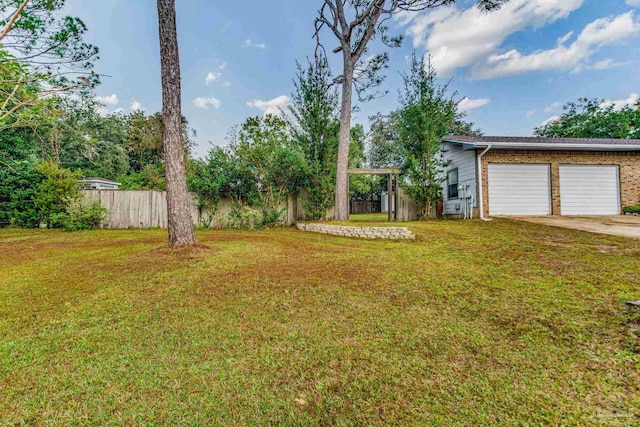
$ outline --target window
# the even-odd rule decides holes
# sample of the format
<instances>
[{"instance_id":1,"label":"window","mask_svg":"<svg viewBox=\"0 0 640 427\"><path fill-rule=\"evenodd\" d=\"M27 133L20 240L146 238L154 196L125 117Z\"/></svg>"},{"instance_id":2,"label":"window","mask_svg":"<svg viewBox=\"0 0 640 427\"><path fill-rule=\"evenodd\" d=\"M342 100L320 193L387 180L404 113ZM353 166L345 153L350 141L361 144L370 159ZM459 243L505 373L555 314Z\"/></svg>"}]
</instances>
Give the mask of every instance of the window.
<instances>
[{"instance_id":1,"label":"window","mask_svg":"<svg viewBox=\"0 0 640 427\"><path fill-rule=\"evenodd\" d=\"M458 198L458 168L452 170L447 173L447 194L449 200Z\"/></svg>"}]
</instances>

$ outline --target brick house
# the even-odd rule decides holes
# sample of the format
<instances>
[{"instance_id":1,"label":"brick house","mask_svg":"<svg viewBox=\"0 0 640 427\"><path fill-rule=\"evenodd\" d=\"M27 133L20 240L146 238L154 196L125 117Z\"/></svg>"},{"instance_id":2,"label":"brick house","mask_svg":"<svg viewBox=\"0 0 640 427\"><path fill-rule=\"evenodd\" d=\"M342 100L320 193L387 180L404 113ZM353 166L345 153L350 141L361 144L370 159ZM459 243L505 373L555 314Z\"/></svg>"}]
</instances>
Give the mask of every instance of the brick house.
<instances>
[{"instance_id":1,"label":"brick house","mask_svg":"<svg viewBox=\"0 0 640 427\"><path fill-rule=\"evenodd\" d=\"M443 209L446 216L478 215L483 217L507 215L520 216L564 215L620 215L624 207L640 203L640 140L563 138L448 136L443 139L442 154L446 166L445 173Z\"/></svg>"}]
</instances>

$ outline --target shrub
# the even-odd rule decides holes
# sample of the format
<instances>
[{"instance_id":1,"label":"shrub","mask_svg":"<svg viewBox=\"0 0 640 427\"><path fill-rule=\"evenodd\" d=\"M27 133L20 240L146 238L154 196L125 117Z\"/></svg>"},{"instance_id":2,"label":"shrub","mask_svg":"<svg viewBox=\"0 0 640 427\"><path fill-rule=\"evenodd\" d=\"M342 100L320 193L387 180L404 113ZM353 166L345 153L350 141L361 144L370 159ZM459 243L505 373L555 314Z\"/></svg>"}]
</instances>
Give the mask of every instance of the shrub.
<instances>
[{"instance_id":1,"label":"shrub","mask_svg":"<svg viewBox=\"0 0 640 427\"><path fill-rule=\"evenodd\" d=\"M239 203L234 202L231 211L228 215L228 225L230 228L247 229L253 229L260 228L263 222L261 212L248 206L244 206Z\"/></svg>"},{"instance_id":2,"label":"shrub","mask_svg":"<svg viewBox=\"0 0 640 427\"><path fill-rule=\"evenodd\" d=\"M640 204L635 204L637 205L632 205L624 208L624 210L623 210L625 214L629 213L630 214L640 214Z\"/></svg>"},{"instance_id":3,"label":"shrub","mask_svg":"<svg viewBox=\"0 0 640 427\"><path fill-rule=\"evenodd\" d=\"M0 227L13 226L28 228L37 228L40 223L39 213L33 200L37 188L43 177L37 170L35 165L29 160L8 162L0 165Z\"/></svg>"},{"instance_id":4,"label":"shrub","mask_svg":"<svg viewBox=\"0 0 640 427\"><path fill-rule=\"evenodd\" d=\"M262 210L262 219L259 227L273 227L282 225L283 222L282 215L287 212L287 208L278 209L277 207L269 206L265 206Z\"/></svg>"},{"instance_id":5,"label":"shrub","mask_svg":"<svg viewBox=\"0 0 640 427\"><path fill-rule=\"evenodd\" d=\"M95 228L107 217L108 211L98 202L83 202L79 182L79 173L65 169L61 169L54 162L46 162L38 165L38 170L43 177L36 190L33 200L39 216L39 220L51 228L61 228L70 231Z\"/></svg>"},{"instance_id":6,"label":"shrub","mask_svg":"<svg viewBox=\"0 0 640 427\"><path fill-rule=\"evenodd\" d=\"M163 166L150 164L145 166L142 172L137 172L124 176L119 176L118 181L122 183L121 188L123 190L153 190L162 191L166 190L165 171Z\"/></svg>"},{"instance_id":7,"label":"shrub","mask_svg":"<svg viewBox=\"0 0 640 427\"><path fill-rule=\"evenodd\" d=\"M86 203L79 199L69 200L68 199L65 212L56 215L56 223L60 224L62 228L68 231L74 231L92 229L97 228L108 216L108 210L97 201Z\"/></svg>"},{"instance_id":8,"label":"shrub","mask_svg":"<svg viewBox=\"0 0 640 427\"><path fill-rule=\"evenodd\" d=\"M61 169L53 162L42 162L37 167L38 171L43 175L43 179L37 187L33 200L41 221L49 228L62 228L63 224L61 221L64 217L68 204L74 200L79 200L81 196L79 181L79 173L71 171L67 169Z\"/></svg>"}]
</instances>

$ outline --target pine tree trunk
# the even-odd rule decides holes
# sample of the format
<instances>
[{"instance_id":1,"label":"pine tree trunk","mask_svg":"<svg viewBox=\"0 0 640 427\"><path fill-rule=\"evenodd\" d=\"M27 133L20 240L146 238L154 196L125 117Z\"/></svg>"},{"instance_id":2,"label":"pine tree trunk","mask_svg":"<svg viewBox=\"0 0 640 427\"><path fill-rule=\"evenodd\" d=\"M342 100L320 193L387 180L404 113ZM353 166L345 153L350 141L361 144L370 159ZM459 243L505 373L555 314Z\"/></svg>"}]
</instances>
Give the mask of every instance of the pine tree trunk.
<instances>
[{"instance_id":1,"label":"pine tree trunk","mask_svg":"<svg viewBox=\"0 0 640 427\"><path fill-rule=\"evenodd\" d=\"M187 188L186 179L185 155L182 137L181 84L179 56L176 25L175 0L157 0L158 10L163 102L163 138L167 193L169 246L187 245L196 243L193 223L191 213L191 198Z\"/></svg>"},{"instance_id":2,"label":"pine tree trunk","mask_svg":"<svg viewBox=\"0 0 640 427\"><path fill-rule=\"evenodd\" d=\"M342 98L340 120L340 124L337 167L335 197L335 208L334 219L341 221L349 220L348 179L349 150L351 141L351 115L354 66L351 60L349 51L345 48L344 55L344 70L342 86Z\"/></svg>"}]
</instances>

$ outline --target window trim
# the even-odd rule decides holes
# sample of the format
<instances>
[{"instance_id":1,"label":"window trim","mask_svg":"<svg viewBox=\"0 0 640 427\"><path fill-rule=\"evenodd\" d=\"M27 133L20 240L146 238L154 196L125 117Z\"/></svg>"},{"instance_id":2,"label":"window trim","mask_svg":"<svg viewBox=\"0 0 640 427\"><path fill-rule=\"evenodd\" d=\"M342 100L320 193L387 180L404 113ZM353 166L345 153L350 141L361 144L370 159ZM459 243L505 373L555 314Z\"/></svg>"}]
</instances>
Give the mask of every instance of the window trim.
<instances>
[{"instance_id":1,"label":"window trim","mask_svg":"<svg viewBox=\"0 0 640 427\"><path fill-rule=\"evenodd\" d=\"M451 187L453 185L459 186L459 168L457 167L447 171L447 200L457 200L459 199L459 195L456 190L456 195L455 197L451 197L450 193ZM457 178L457 182L454 184L450 184L449 179L450 175L452 172L456 172Z\"/></svg>"}]
</instances>

